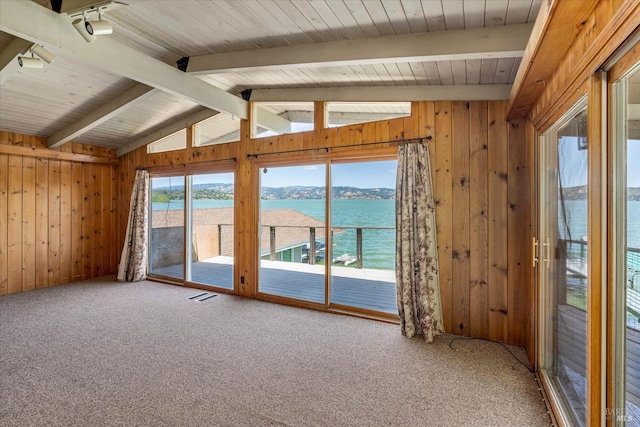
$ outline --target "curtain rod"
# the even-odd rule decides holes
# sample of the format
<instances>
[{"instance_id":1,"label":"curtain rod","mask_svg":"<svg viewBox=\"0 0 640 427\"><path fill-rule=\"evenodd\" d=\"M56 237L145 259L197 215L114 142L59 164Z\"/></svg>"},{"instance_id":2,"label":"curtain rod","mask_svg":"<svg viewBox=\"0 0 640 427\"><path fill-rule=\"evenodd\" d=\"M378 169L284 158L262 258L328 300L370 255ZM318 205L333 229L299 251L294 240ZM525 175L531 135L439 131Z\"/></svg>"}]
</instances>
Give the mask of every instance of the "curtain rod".
<instances>
[{"instance_id":1,"label":"curtain rod","mask_svg":"<svg viewBox=\"0 0 640 427\"><path fill-rule=\"evenodd\" d=\"M234 157L219 159L211 160L205 160L187 163L178 163L174 164L160 165L145 167L136 167L135 170L147 170L159 168L165 168L173 166L179 167L180 166L185 167L197 164L208 163L214 163L226 161L231 161L236 162L238 158Z\"/></svg>"},{"instance_id":2,"label":"curtain rod","mask_svg":"<svg viewBox=\"0 0 640 427\"><path fill-rule=\"evenodd\" d=\"M422 143L427 140L431 140L432 136L431 135L424 137L412 138L408 139L394 140L365 143L356 145L347 145L326 147L312 148L293 150L275 152L252 154L247 154L247 159L254 158L258 158L259 156L294 153L313 151L318 151L323 150L327 153L332 149L346 148L350 148L373 145L384 144L406 144L414 142L418 143Z\"/></svg>"}]
</instances>

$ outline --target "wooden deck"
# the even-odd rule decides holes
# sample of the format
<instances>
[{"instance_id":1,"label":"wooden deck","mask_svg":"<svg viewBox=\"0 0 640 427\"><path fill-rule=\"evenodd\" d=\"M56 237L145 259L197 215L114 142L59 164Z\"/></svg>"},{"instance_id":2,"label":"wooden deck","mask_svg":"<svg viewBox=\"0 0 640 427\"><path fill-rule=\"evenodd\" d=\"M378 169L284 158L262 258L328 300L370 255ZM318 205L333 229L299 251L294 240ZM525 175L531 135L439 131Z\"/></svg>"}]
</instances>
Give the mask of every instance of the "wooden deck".
<instances>
[{"instance_id":1,"label":"wooden deck","mask_svg":"<svg viewBox=\"0 0 640 427\"><path fill-rule=\"evenodd\" d=\"M334 274L331 278L331 292L330 297L331 303L347 306L393 314L397 314L397 299L395 282L389 280L389 272L379 272L380 279L376 279L376 270L370 270L366 272L349 268L336 268ZM310 267L315 267L299 263L297 269L277 268L277 263L263 261L260 271L259 292L317 303L324 303L324 275L311 271ZM228 263L202 262L192 263L192 282L229 289L233 289L233 265ZM152 273L160 275L183 279L183 265L179 264L155 269Z\"/></svg>"},{"instance_id":2,"label":"wooden deck","mask_svg":"<svg viewBox=\"0 0 640 427\"><path fill-rule=\"evenodd\" d=\"M586 312L570 305L558 305L557 320L557 354L556 377L570 405L576 413L586 414Z\"/></svg>"},{"instance_id":3,"label":"wooden deck","mask_svg":"<svg viewBox=\"0 0 640 427\"><path fill-rule=\"evenodd\" d=\"M558 378L571 403L577 411L585 411L586 390L586 311L567 305L558 305ZM640 331L627 326L626 331L626 393L627 411L635 417L640 420Z\"/></svg>"}]
</instances>

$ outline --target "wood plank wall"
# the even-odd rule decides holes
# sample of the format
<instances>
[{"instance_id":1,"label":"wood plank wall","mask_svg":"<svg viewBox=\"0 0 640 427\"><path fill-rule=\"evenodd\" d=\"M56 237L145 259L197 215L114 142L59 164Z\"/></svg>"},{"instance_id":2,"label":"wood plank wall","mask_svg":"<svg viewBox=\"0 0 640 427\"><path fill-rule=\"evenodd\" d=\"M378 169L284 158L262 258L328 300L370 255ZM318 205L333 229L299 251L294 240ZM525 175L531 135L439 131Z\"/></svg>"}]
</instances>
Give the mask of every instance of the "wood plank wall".
<instances>
[{"instance_id":1,"label":"wood plank wall","mask_svg":"<svg viewBox=\"0 0 640 427\"><path fill-rule=\"evenodd\" d=\"M388 156L397 150L391 143L365 147L360 144L432 135L430 145L437 220L441 290L445 327L451 333L495 340L521 346L528 342L532 331L532 271L530 259L531 219L530 211L532 170L528 147L532 142L527 122L506 123L506 101L476 102L413 102L410 117L252 140L248 136L249 124L243 121L240 142L196 148L147 155L144 147L122 157L119 168L118 206L128 206L136 167L174 166L177 172L185 167L181 165L218 159L236 158L236 285L239 296L255 297L257 285L256 251L258 187L258 163L268 161L324 160L328 157ZM275 154L247 159L247 155L326 147L330 149L303 153ZM119 245L125 233L127 213L125 208L119 211ZM244 284L240 284L240 276L244 276Z\"/></svg>"},{"instance_id":2,"label":"wood plank wall","mask_svg":"<svg viewBox=\"0 0 640 427\"><path fill-rule=\"evenodd\" d=\"M37 150L28 150L34 154L7 154L8 147L26 147L36 149L46 149L46 139L7 132L0 132L0 149L4 145L7 150L0 151L0 295L30 290L115 273L121 250L115 244L115 235L109 230L115 230L117 225L115 188L116 167L112 164L90 163L39 156ZM115 158L114 150L69 143L57 150L62 153L79 153L83 159L100 158Z\"/></svg>"}]
</instances>

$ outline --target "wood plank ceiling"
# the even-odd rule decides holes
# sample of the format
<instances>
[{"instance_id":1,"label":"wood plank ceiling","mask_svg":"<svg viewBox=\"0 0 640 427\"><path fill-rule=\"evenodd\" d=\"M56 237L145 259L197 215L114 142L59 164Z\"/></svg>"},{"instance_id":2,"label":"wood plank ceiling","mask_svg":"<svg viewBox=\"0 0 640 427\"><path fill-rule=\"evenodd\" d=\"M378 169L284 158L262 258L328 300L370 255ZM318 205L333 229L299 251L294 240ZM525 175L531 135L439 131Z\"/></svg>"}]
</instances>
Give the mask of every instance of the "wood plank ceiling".
<instances>
[{"instance_id":1,"label":"wood plank ceiling","mask_svg":"<svg viewBox=\"0 0 640 427\"><path fill-rule=\"evenodd\" d=\"M212 56L248 51L240 57L251 58L255 53L270 49L276 64L263 67L254 65L241 70L212 70L196 77L235 96L245 89L299 89L299 96L309 101L322 98L322 90L339 87L356 91L365 91L370 87L428 86L509 85L513 83L521 61L521 54L466 53L462 56L447 56L447 45L440 46L436 37L427 47L429 60L418 57L349 61L321 64L308 63L278 66L277 61L298 46L334 49L342 43L380 40L381 46L424 34L440 37L450 33L463 35L470 30L493 27L517 28L519 24L533 24L542 0L214 0L206 1L184 0L166 1L126 0L127 4L111 8L103 15L114 27L113 34L106 37L146 57L174 66L177 60L184 57L207 59ZM139 87L140 83L122 76L117 69L82 60L70 49L43 41L45 48L56 48L56 60L42 69L17 68L12 60L2 64L0 94L0 129L45 137L63 134L73 125L130 89ZM160 87L142 101L123 108L97 124L79 132L74 141L117 149L178 121L182 121L203 109L198 103ZM0 35L0 53L10 54L9 47L18 32L10 23L3 23ZM0 4L0 16L12 11L14 0L2 0ZM90 5L88 0L63 0L62 10L77 4ZM380 91L381 100L392 100L391 91ZM52 9L48 1L38 0L39 7ZM34 34L25 36L31 42L41 40ZM95 49L101 49L103 44L95 42ZM331 53L322 56L332 60Z\"/></svg>"}]
</instances>

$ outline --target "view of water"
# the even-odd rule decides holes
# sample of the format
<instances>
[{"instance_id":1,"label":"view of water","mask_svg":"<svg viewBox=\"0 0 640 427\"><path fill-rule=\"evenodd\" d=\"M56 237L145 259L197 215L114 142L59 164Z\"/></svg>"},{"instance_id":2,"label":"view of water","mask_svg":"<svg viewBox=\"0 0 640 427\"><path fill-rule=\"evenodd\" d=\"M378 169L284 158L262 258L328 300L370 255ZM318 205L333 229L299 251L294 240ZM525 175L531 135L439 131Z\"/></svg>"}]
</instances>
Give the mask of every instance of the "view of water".
<instances>
[{"instance_id":1,"label":"view of water","mask_svg":"<svg viewBox=\"0 0 640 427\"><path fill-rule=\"evenodd\" d=\"M571 231L571 236L572 240L579 240L587 235L587 204L586 200L565 200L565 209L569 226ZM633 248L640 248L640 201L628 201L627 210L627 246ZM562 218L559 212L559 223L562 224ZM561 236L568 238L565 234L561 230Z\"/></svg>"},{"instance_id":2,"label":"view of water","mask_svg":"<svg viewBox=\"0 0 640 427\"><path fill-rule=\"evenodd\" d=\"M395 266L395 200L332 200L332 221L334 229L342 227L344 231L334 236L334 242L333 253L334 257L346 254L356 256L356 230L343 228L346 227L388 227L392 229L363 229L363 267L394 270ZM261 200L261 209L267 210L292 209L321 221L325 221L325 199L305 200L278 199L276 200ZM193 200L193 209L199 209L229 207L233 206L233 200ZM153 203L152 210L179 209L184 209L184 202L180 200L173 200L169 203ZM324 239L318 236L317 241L324 244Z\"/></svg>"},{"instance_id":3,"label":"view of water","mask_svg":"<svg viewBox=\"0 0 640 427\"><path fill-rule=\"evenodd\" d=\"M587 200L564 200L564 212L559 206L558 219L560 238L580 242L586 240L587 232ZM626 259L627 267L627 284L632 283L631 290L640 283L640 276L634 273L640 270L640 201L628 201L627 210L627 244L628 250ZM567 293L566 297L569 304L582 309L586 309L587 299L587 276L576 276L571 273L567 283ZM567 244L568 258L574 260L581 260L586 267L588 252L588 242L586 244L578 243ZM640 330L638 317L627 311L627 326ZM637 299L637 293L627 290L627 298ZM566 216L566 226L564 220Z\"/></svg>"},{"instance_id":4,"label":"view of water","mask_svg":"<svg viewBox=\"0 0 640 427\"><path fill-rule=\"evenodd\" d=\"M395 200L332 200L332 222L334 227L395 227ZM395 257L395 230L384 230L364 229L363 234L363 267L370 268L394 269ZM293 209L321 221L325 221L325 201L320 199L314 200L262 200L261 205L263 210L286 209ZM580 240L587 235L587 223L586 200L565 200L567 220L571 231L571 240ZM640 248L640 201L629 201L627 214L627 246L633 248ZM334 256L339 256L343 254L356 255L356 229L347 229L334 238ZM193 200L193 209L229 207L233 206L233 200ZM153 203L153 210L176 209L183 209L185 203L181 200L174 200L169 203ZM318 241L325 243L319 236ZM562 236L566 238L565 233L561 232Z\"/></svg>"},{"instance_id":5,"label":"view of water","mask_svg":"<svg viewBox=\"0 0 640 427\"><path fill-rule=\"evenodd\" d=\"M569 230L563 228L564 221L562 212L559 208L558 219L560 226L560 234L561 238L569 240L578 241L585 240L587 235L587 200L564 200L566 220ZM627 263L629 268L636 271L640 271L640 201L627 201L627 247L631 249L627 255ZM583 250L584 246L574 245L568 249L575 251L574 257L586 257L586 253Z\"/></svg>"},{"instance_id":6,"label":"view of water","mask_svg":"<svg viewBox=\"0 0 640 427\"><path fill-rule=\"evenodd\" d=\"M364 226L395 227L395 200L333 200L332 205L332 221L335 226ZM262 200L261 205L263 210L293 209L321 221L325 221L325 200L321 199L313 200L285 200ZM193 208L197 209L229 207L233 206L233 200L193 200ZM152 203L152 210L179 209L184 209L184 200L172 200L168 203Z\"/></svg>"}]
</instances>

